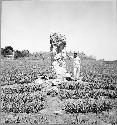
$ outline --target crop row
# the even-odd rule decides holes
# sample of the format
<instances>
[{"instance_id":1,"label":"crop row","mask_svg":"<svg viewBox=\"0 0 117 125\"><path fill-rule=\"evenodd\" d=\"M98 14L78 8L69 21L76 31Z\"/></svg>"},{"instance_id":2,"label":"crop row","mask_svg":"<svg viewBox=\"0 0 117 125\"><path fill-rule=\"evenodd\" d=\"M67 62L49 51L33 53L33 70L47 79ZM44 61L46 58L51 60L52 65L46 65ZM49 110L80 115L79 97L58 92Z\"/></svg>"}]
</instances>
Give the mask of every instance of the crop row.
<instances>
[{"instance_id":1,"label":"crop row","mask_svg":"<svg viewBox=\"0 0 117 125\"><path fill-rule=\"evenodd\" d=\"M31 113L29 112L34 113L35 111L35 113L39 111L44 108L46 98L44 94L40 92L33 92L35 93L30 93L16 94L12 94L2 95L1 98L1 109L3 112L7 112L7 113L11 112L18 113Z\"/></svg>"},{"instance_id":2,"label":"crop row","mask_svg":"<svg viewBox=\"0 0 117 125\"><path fill-rule=\"evenodd\" d=\"M102 83L104 84L108 83L106 84L117 84L117 62L109 63L109 64L105 62L101 61L91 60L82 60L81 67L81 75L83 78L82 80L86 82Z\"/></svg>"},{"instance_id":3,"label":"crop row","mask_svg":"<svg viewBox=\"0 0 117 125\"><path fill-rule=\"evenodd\" d=\"M90 72L86 71L88 72L83 72L82 74L83 76L82 81L91 82L98 83L109 84L113 83L111 84L117 84L117 75L113 75L103 74L97 74Z\"/></svg>"},{"instance_id":4,"label":"crop row","mask_svg":"<svg viewBox=\"0 0 117 125\"><path fill-rule=\"evenodd\" d=\"M68 90L62 89L64 90L60 90L59 95L59 97L61 100L66 99L79 99L80 98L85 99L90 98L99 99L101 97L105 97L109 99L117 99L117 92L112 90L108 90L107 92L107 90L99 89L95 89L90 91L80 90Z\"/></svg>"},{"instance_id":5,"label":"crop row","mask_svg":"<svg viewBox=\"0 0 117 125\"><path fill-rule=\"evenodd\" d=\"M54 75L51 70L51 65L50 60L48 57L47 59L41 60L18 60L8 61L2 60L1 67L1 85L5 85L18 84L30 83L37 79L39 75L44 75L44 74L48 77L54 77ZM100 83L107 84L117 84L117 64L106 64L100 61L94 61L82 60L81 67L81 76L83 77L82 80L86 82ZM67 67L70 67L68 68L67 68L70 73L73 73L73 66L72 66L73 61L72 60L68 60L70 61L67 61ZM69 71L70 70L72 71Z\"/></svg>"},{"instance_id":6,"label":"crop row","mask_svg":"<svg viewBox=\"0 0 117 125\"><path fill-rule=\"evenodd\" d=\"M89 93L91 93L91 95L94 95L93 93L99 93L95 95L106 95L107 95L111 97L112 94L112 97L116 97L117 91L117 85L113 84L103 84L97 83L99 84L94 83L82 82L68 81L70 82L63 82L58 85L58 88L61 89L71 90L75 90L75 92L79 93L83 91L84 91L84 94ZM44 87L49 86L51 86L52 82L51 84L51 81L42 81L44 82L43 84L32 82L34 83L22 84L17 85L16 83L16 86L3 86L1 90L1 93L8 94L13 94L18 93L18 94L26 92L32 92L41 91Z\"/></svg>"},{"instance_id":7,"label":"crop row","mask_svg":"<svg viewBox=\"0 0 117 125\"><path fill-rule=\"evenodd\" d=\"M48 65L41 61L34 61L26 60L28 61L24 60L13 60L12 62L10 61L3 61L1 64L1 85L8 85L19 84L30 83L37 79L39 77L37 76L44 75L48 75L46 76L51 77L51 70L49 62Z\"/></svg>"},{"instance_id":8,"label":"crop row","mask_svg":"<svg viewBox=\"0 0 117 125\"><path fill-rule=\"evenodd\" d=\"M69 99L65 100L65 104L63 108L67 113L86 113L91 112L96 113L104 111L107 111L113 108L117 102L116 101L111 99L112 100L108 99L98 99L88 98L90 99L85 100L87 99L80 99L74 100L76 99Z\"/></svg>"},{"instance_id":9,"label":"crop row","mask_svg":"<svg viewBox=\"0 0 117 125\"><path fill-rule=\"evenodd\" d=\"M89 60L82 60L81 66L82 68L81 67L82 72L89 71L87 72L91 72L95 74L104 74L110 76L112 75L117 76L117 61L115 62L107 63L103 61Z\"/></svg>"},{"instance_id":10,"label":"crop row","mask_svg":"<svg viewBox=\"0 0 117 125\"><path fill-rule=\"evenodd\" d=\"M26 92L30 92L41 91L42 87L43 88L42 84L37 84L33 83L33 85L27 84L25 85L23 84L12 87L9 87L9 86L1 89L1 93L8 94L13 94L18 93L18 94Z\"/></svg>"},{"instance_id":11,"label":"crop row","mask_svg":"<svg viewBox=\"0 0 117 125\"><path fill-rule=\"evenodd\" d=\"M67 89L71 90L78 89L84 89L86 90L89 89L87 90L100 89L115 90L117 90L117 84L114 84L110 83L111 84L105 83L99 83L85 82L76 82L70 81L72 82L63 82L60 84L59 85L60 89Z\"/></svg>"},{"instance_id":12,"label":"crop row","mask_svg":"<svg viewBox=\"0 0 117 125\"><path fill-rule=\"evenodd\" d=\"M23 93L20 93L20 90L19 93L11 93L13 94L7 93L7 94L2 92L2 97L6 98L6 96L8 101L8 98L11 98L12 101L12 98L16 98L15 99L19 98L19 96L23 95L25 93L42 93L42 92L48 95L54 96L58 95L61 100L66 99L72 98L75 99L84 98L82 99L92 98L97 99L101 97L102 96L106 97L110 99L117 99L117 91L111 90L96 89L90 90L79 90L81 89L75 90L71 90L61 89L58 91L57 91L53 89L48 89L46 88L41 91L37 91L39 90L34 91L34 90L30 92L26 91L23 91Z\"/></svg>"},{"instance_id":13,"label":"crop row","mask_svg":"<svg viewBox=\"0 0 117 125\"><path fill-rule=\"evenodd\" d=\"M12 95L8 95L2 96L1 103L1 109L3 112L7 112L7 113L11 112L16 113L38 113L41 109L45 108L46 104L46 95L37 92L37 93L32 94L31 92L30 94L28 93ZM66 112L73 113L79 113L96 112L94 113L105 111L113 108L116 104L117 103L115 99L109 99L103 96L101 96L97 99L91 98L81 98L75 99L71 98L65 99L61 102L63 102L62 109L66 111Z\"/></svg>"}]
</instances>

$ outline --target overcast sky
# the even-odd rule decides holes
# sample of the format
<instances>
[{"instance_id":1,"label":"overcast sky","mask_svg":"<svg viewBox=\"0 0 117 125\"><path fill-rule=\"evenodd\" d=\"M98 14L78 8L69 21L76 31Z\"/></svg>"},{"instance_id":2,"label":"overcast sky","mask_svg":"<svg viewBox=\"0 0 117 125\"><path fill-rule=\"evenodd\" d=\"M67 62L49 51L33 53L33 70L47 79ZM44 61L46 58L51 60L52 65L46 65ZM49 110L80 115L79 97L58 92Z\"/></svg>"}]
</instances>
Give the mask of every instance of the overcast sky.
<instances>
[{"instance_id":1,"label":"overcast sky","mask_svg":"<svg viewBox=\"0 0 117 125\"><path fill-rule=\"evenodd\" d=\"M67 50L77 50L82 51L88 55L92 55L99 59L112 60L117 59L117 38L116 13L115 4L114 0L112 1L90 1L69 1L54 1L26 0L24 1L6 1L2 2L2 8L1 31L1 47L4 47L10 45L16 50L21 50L26 49L32 52L45 51L49 51L50 46L49 41L49 37L51 32L58 32L66 36L67 42Z\"/></svg>"}]
</instances>

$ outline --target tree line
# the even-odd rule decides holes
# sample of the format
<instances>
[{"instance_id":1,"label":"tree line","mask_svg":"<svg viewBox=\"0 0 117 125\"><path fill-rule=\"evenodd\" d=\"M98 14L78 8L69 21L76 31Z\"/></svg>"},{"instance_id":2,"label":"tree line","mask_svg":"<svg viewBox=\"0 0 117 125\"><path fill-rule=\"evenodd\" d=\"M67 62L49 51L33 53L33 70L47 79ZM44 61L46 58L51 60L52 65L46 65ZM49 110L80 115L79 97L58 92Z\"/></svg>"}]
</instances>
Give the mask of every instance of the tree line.
<instances>
[{"instance_id":1,"label":"tree line","mask_svg":"<svg viewBox=\"0 0 117 125\"><path fill-rule=\"evenodd\" d=\"M1 48L1 55L4 57L8 57L10 55L14 56L14 59L25 57L29 57L30 53L28 50L21 50L23 51L17 50L13 50L15 49L11 46L5 46L5 48Z\"/></svg>"},{"instance_id":2,"label":"tree line","mask_svg":"<svg viewBox=\"0 0 117 125\"><path fill-rule=\"evenodd\" d=\"M9 55L13 55L13 58L16 59L24 57L30 57L31 59L32 55L36 60L39 56L39 60L41 56L43 58L48 58L46 57L50 55L47 55L51 53L47 52L40 52L32 53L32 54L28 51L30 50L21 50L23 51L17 50L13 50L15 49L11 46L5 46L5 48L1 48L1 53L2 57L8 57ZM78 54L81 59L82 59L96 60L97 59L93 56L88 56L83 52L79 52L78 50ZM73 55L73 52L70 51L66 53L69 53L69 55Z\"/></svg>"}]
</instances>

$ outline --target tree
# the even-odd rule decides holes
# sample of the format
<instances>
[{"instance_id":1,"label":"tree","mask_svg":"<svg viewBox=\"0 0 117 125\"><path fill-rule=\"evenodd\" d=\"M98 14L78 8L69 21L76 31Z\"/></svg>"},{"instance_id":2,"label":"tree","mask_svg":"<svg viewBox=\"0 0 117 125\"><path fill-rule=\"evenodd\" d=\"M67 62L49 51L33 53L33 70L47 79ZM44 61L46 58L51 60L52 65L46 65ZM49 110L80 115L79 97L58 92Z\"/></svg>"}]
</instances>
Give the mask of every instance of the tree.
<instances>
[{"instance_id":1,"label":"tree","mask_svg":"<svg viewBox=\"0 0 117 125\"><path fill-rule=\"evenodd\" d=\"M15 59L23 57L22 56L22 52L18 50L16 50L14 56Z\"/></svg>"},{"instance_id":2,"label":"tree","mask_svg":"<svg viewBox=\"0 0 117 125\"><path fill-rule=\"evenodd\" d=\"M30 54L28 50L24 50L22 51L16 50L14 56L15 59L23 57L29 57Z\"/></svg>"},{"instance_id":3,"label":"tree","mask_svg":"<svg viewBox=\"0 0 117 125\"><path fill-rule=\"evenodd\" d=\"M25 57L29 57L29 51L27 50L23 50L22 52L22 56Z\"/></svg>"},{"instance_id":4,"label":"tree","mask_svg":"<svg viewBox=\"0 0 117 125\"><path fill-rule=\"evenodd\" d=\"M4 48L1 48L1 55L4 56Z\"/></svg>"},{"instance_id":5,"label":"tree","mask_svg":"<svg viewBox=\"0 0 117 125\"><path fill-rule=\"evenodd\" d=\"M6 46L3 52L5 57L7 55L12 55L14 50L13 51L13 47L9 46Z\"/></svg>"}]
</instances>

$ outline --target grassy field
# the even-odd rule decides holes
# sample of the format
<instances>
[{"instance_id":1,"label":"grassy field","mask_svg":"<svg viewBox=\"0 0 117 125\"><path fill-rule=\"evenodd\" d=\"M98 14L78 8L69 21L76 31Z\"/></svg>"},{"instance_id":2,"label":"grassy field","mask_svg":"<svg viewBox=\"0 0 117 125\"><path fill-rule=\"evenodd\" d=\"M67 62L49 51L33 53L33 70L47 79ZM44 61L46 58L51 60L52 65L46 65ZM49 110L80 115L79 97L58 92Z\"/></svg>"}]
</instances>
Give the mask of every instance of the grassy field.
<instances>
[{"instance_id":1,"label":"grassy field","mask_svg":"<svg viewBox=\"0 0 117 125\"><path fill-rule=\"evenodd\" d=\"M108 62L110 63L100 61L92 60L82 60L81 67L81 73L82 81L68 81L60 82L55 87L54 83L56 82L54 78L56 77L52 74L51 70L51 66L50 57L45 55L45 56L38 58L31 58L15 60L1 60L1 123L18 123L41 124L69 124L92 125L117 125L117 62ZM72 64L72 60L67 59L67 68L70 73L72 73L73 68ZM41 77L40 81L36 82L39 77Z\"/></svg>"}]
</instances>

